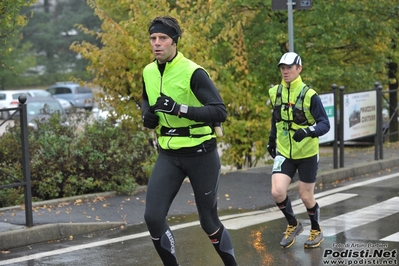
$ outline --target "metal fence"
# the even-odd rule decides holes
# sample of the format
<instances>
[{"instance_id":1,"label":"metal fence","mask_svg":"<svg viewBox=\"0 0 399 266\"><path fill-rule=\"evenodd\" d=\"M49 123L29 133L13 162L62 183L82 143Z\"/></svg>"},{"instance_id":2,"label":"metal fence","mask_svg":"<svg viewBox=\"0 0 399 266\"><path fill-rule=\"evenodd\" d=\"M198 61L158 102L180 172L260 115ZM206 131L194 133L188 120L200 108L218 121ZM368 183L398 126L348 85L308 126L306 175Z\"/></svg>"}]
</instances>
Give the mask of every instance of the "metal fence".
<instances>
[{"instance_id":1,"label":"metal fence","mask_svg":"<svg viewBox=\"0 0 399 266\"><path fill-rule=\"evenodd\" d=\"M367 136L366 137L373 140L369 144L374 145L375 150L374 157L375 160L380 160L384 158L383 151L383 144L385 141L394 142L398 141L399 134L398 125L399 121L398 110L398 90L391 90L383 91L382 86L379 82L375 82L374 88L368 91L376 90L376 118L375 123L376 134ZM332 86L334 97L339 103L335 102L334 107L334 114L338 113L339 114L334 116L334 124L339 126L334 128L335 140L333 144L334 157L334 169L338 168L338 161L339 163L339 167L344 167L344 146L346 142L343 134L344 130L343 123L339 123L336 121L344 121L344 95L346 95L344 86L340 86L338 91L338 85L334 84ZM361 143L356 137L352 143ZM366 91L355 92L357 93L361 93ZM338 96L335 94L339 93Z\"/></svg>"},{"instance_id":2,"label":"metal fence","mask_svg":"<svg viewBox=\"0 0 399 266\"><path fill-rule=\"evenodd\" d=\"M14 118L17 114L19 114L21 133L21 143L22 163L23 179L25 180L20 180L16 177L12 175L7 173L0 167L0 174L5 176L14 181L11 181L15 183L5 184L0 184L0 189L19 187L24 186L25 217L26 215L26 226L33 227L32 198L31 184L30 163L29 150L28 137L27 114L26 102L27 98L25 94L21 94L18 99L20 104L17 108L12 108L0 109L0 113L3 111L9 112L11 114L7 118L0 123L0 127L4 126L7 121Z\"/></svg>"}]
</instances>

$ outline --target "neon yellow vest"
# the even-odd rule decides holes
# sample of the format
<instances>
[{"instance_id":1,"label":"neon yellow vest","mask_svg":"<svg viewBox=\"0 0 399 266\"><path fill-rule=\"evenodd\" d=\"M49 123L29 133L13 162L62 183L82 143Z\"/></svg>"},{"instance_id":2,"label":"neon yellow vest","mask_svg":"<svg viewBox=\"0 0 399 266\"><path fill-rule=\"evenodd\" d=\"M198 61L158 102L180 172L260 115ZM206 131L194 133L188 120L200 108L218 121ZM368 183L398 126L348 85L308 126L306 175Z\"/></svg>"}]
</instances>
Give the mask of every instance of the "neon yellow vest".
<instances>
[{"instance_id":1,"label":"neon yellow vest","mask_svg":"<svg viewBox=\"0 0 399 266\"><path fill-rule=\"evenodd\" d=\"M309 124L305 125L299 125L293 122L294 119L293 114L293 108L297 99L305 85L304 85L300 76L290 83L290 88L288 89L284 79L281 83L283 87L281 93L282 107L280 111L281 117L281 121L276 122L277 134L277 146L278 152L287 158L298 159L307 158L318 154L319 148L318 138L305 137L301 142L295 142L292 137L297 129L301 128L305 128L316 123L310 112L311 97L317 93L312 89L308 90L303 100L303 110L307 119ZM277 96L278 85L277 85L270 89L269 90L269 94L272 104L275 104ZM289 106L288 108L284 108L284 106Z\"/></svg>"},{"instance_id":2,"label":"neon yellow vest","mask_svg":"<svg viewBox=\"0 0 399 266\"><path fill-rule=\"evenodd\" d=\"M167 62L162 77L159 71L156 60L149 64L144 68L143 75L147 94L150 106L154 105L161 93L170 97L175 100L177 104L184 104L197 107L203 106L191 90L190 83L192 75L196 69L203 68L192 61L184 57L179 51L177 55L171 62ZM194 147L199 145L205 141L216 137L211 127L202 123L168 114L159 112L155 113L159 116L159 125L156 129L158 136L158 143L162 149L176 150L182 148ZM161 136L161 126L172 129L189 127L190 136Z\"/></svg>"}]
</instances>

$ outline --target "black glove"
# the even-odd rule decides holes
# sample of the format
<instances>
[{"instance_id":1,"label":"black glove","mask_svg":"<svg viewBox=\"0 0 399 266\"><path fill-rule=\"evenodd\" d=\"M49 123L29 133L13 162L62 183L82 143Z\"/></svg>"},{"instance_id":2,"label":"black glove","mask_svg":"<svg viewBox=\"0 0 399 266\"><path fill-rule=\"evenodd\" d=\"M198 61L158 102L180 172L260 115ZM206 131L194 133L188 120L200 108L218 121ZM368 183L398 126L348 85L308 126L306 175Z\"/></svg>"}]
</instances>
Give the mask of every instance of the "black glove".
<instances>
[{"instance_id":1,"label":"black glove","mask_svg":"<svg viewBox=\"0 0 399 266\"><path fill-rule=\"evenodd\" d=\"M268 146L267 144L267 149L270 155L273 159L276 157L276 142L274 141L269 141Z\"/></svg>"},{"instance_id":2,"label":"black glove","mask_svg":"<svg viewBox=\"0 0 399 266\"><path fill-rule=\"evenodd\" d=\"M159 122L159 118L157 115L150 111L147 111L143 114L142 119L144 127L148 128L149 129L153 129L157 127Z\"/></svg>"},{"instance_id":3,"label":"black glove","mask_svg":"<svg viewBox=\"0 0 399 266\"><path fill-rule=\"evenodd\" d=\"M153 105L154 112L160 112L167 113L173 115L177 115L180 107L180 105L176 104L176 103L172 98L165 95L161 94L160 98L159 96L158 98L154 106Z\"/></svg>"},{"instance_id":4,"label":"black glove","mask_svg":"<svg viewBox=\"0 0 399 266\"><path fill-rule=\"evenodd\" d=\"M297 142L298 142L302 141L305 137L312 136L313 134L309 128L309 127L307 128L301 128L295 131L294 136L293 134L293 139Z\"/></svg>"}]
</instances>

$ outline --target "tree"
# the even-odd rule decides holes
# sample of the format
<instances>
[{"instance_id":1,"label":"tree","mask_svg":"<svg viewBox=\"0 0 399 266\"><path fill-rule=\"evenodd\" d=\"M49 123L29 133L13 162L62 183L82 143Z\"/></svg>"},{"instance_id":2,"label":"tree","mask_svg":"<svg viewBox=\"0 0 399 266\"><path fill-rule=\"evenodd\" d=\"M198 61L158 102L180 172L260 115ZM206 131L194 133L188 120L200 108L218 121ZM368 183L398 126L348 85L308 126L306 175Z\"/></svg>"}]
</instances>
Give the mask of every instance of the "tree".
<instances>
[{"instance_id":1,"label":"tree","mask_svg":"<svg viewBox=\"0 0 399 266\"><path fill-rule=\"evenodd\" d=\"M93 82L99 85L110 98L119 114L130 114L135 124L135 129L139 130L141 122L140 115L141 90L142 86L141 72L144 66L152 60L151 50L145 40L148 39L147 24L154 16L167 14L179 18L183 31L183 36L179 48L184 54L206 68L217 85L226 104L229 114L225 127L226 136L220 141L225 144L223 159L225 164L233 165L238 167L253 166L266 154L266 145L270 128L271 105L266 105L269 85L279 83L281 79L277 64L283 53L287 52L287 11L271 11L271 2L263 3L250 0L239 0L227 3L223 1L140 1L128 0L113 2L111 7L107 1L97 1L89 0L88 2L102 22L102 32L96 32L83 26L79 29L100 39L103 46L84 41L72 43L71 49L80 54L89 61L88 71L95 75ZM294 21L295 51L302 56L304 64L303 79L320 93L330 91L333 83L342 84L350 91L369 89L377 79L383 84L389 84L387 62L398 62L398 51L395 45L398 35L398 28L393 18L398 16L398 5L387 0L363 3L352 0L339 0L331 2L315 1L312 9L294 12ZM130 98L127 102L115 101L123 96Z\"/></svg>"},{"instance_id":2,"label":"tree","mask_svg":"<svg viewBox=\"0 0 399 266\"><path fill-rule=\"evenodd\" d=\"M0 85L1 89L4 89L6 82L6 77L13 75L18 75L20 70L24 69L23 66L30 67L23 62L28 58L20 58L17 61L13 60L13 54L17 57L23 52L25 51L29 44L27 43L19 45L21 41L18 36L20 28L26 25L27 21L27 16L20 15L21 8L36 2L36 0L2 0L0 3L0 70Z\"/></svg>"},{"instance_id":3,"label":"tree","mask_svg":"<svg viewBox=\"0 0 399 266\"><path fill-rule=\"evenodd\" d=\"M398 49L393 46L398 37L398 29L396 21L392 18L399 15L399 4L391 1L369 1L365 3L352 0L348 1L338 0L336 1L313 1L313 7L309 10L294 11L294 33L295 45L294 50L301 55L304 66L303 76L306 82L311 85L320 92L330 91L333 83L343 85L350 91L362 90L372 88L375 81L379 80L383 84L388 84L387 65L388 60L398 61ZM279 59L283 53L288 51L286 45L288 41L287 30L287 11L271 11L267 5L261 10L250 6L250 10L255 10L256 14L255 18L246 29L247 40L253 47L250 57L251 66L258 73L253 73L262 84L276 84L280 79L276 66ZM262 30L260 24L266 25ZM263 64L264 68L256 67ZM266 76L264 70L268 71Z\"/></svg>"},{"instance_id":4,"label":"tree","mask_svg":"<svg viewBox=\"0 0 399 266\"><path fill-rule=\"evenodd\" d=\"M111 96L110 99L117 99L121 96L128 96L132 101L120 104L112 104L120 114L127 113L137 121L136 129L141 126L140 111L141 97L142 87L141 82L142 68L152 60L152 55L148 45L144 40L148 39L147 27L150 19L161 14L172 14L180 20L183 31L183 37L179 44L179 49L188 57L199 63L206 68L217 85L229 106L230 113L234 113L240 102L229 96L234 95L241 97L239 92L243 89L249 92L243 96L250 102L250 91L246 89L251 87L254 92L257 86L252 82L247 82L246 78L249 74L247 69L244 35L242 30L241 13L230 10L231 6L224 2L199 1L194 3L190 1L183 1L169 5L166 1L162 3L141 3L133 6L132 2L121 2L117 5L113 4L113 9L109 9L106 1L100 2L88 1L102 21L102 32L93 32L81 26L81 30L89 34L94 34L100 38L103 45L102 49L88 42L75 43L70 47L90 61L87 71L95 73L96 77L93 82L104 88L104 93ZM253 127L247 134L247 139L242 138L240 132L245 132L238 126L226 127L226 132L236 132L235 136L228 140L237 145L239 141L243 143L236 151L227 153L227 161L236 161L237 165L242 166L244 162L246 153L251 152L253 132L262 133L261 125L249 120L249 124ZM113 14L108 10L129 10L129 19L123 20L121 15L117 16L118 21L112 18ZM259 118L260 108L266 109L265 104L252 106L253 115ZM248 117L240 117L233 118L225 124L235 123L238 119L244 119ZM229 45L231 39L239 39L236 45ZM217 62L213 60L213 56L220 56L222 60ZM244 122L244 127L248 129L248 125ZM219 45L226 49L218 49ZM215 47L210 50L206 47ZM263 149L258 149L258 154ZM229 20L235 22L229 24ZM234 145L228 145L229 149Z\"/></svg>"},{"instance_id":5,"label":"tree","mask_svg":"<svg viewBox=\"0 0 399 266\"><path fill-rule=\"evenodd\" d=\"M85 70L87 62L69 49L70 44L74 41L81 41L85 39L89 41L97 44L96 39L91 36L82 34L77 31L76 25L79 24L96 31L100 31L100 21L93 13L92 9L83 1L79 0L71 0L67 1L57 1L55 6L50 6L49 1L45 1L41 4L34 5L24 10L24 13L34 12L33 16L23 31L24 40L33 44L32 51L36 54L37 62L36 68L30 70L30 74L35 75L40 79L39 82L46 85L58 81L68 80L72 76L86 80L91 78Z\"/></svg>"},{"instance_id":6,"label":"tree","mask_svg":"<svg viewBox=\"0 0 399 266\"><path fill-rule=\"evenodd\" d=\"M36 0L2 0L0 3L0 39L5 40L11 35L16 28L23 26L27 23L26 17L19 14L21 8L25 6L29 6L31 4L36 2ZM5 51L0 50L0 54Z\"/></svg>"},{"instance_id":7,"label":"tree","mask_svg":"<svg viewBox=\"0 0 399 266\"><path fill-rule=\"evenodd\" d=\"M17 87L21 84L18 82L22 79L20 77L21 73L25 73L28 68L35 66L35 56L28 52L32 45L27 42L22 42L20 35L16 35L8 37L7 43L0 43L0 49L7 50L6 54L0 55L1 68L0 75L0 89L5 90L3 89L13 87Z\"/></svg>"},{"instance_id":8,"label":"tree","mask_svg":"<svg viewBox=\"0 0 399 266\"><path fill-rule=\"evenodd\" d=\"M198 25L198 21L214 20L209 11L209 3L199 1L197 5L202 7L204 13L196 14L190 9L190 1L179 3L174 9L166 2L152 1L142 2L133 5L131 1L121 2L117 5L113 3L114 10L127 10L128 19L118 21L112 17L112 11L107 13L103 10L109 10L106 2L88 0L89 5L93 8L95 13L103 22L101 32L95 32L82 26L79 28L86 33L94 35L102 41L102 47L85 41L72 43L71 49L81 54L85 58L89 60L88 71L95 75L93 82L102 88L109 99L113 99L115 109L120 115L126 114L134 118L136 130L141 127L141 116L140 111L142 87L142 70L153 58L148 42L148 22L157 15L167 14L177 17L180 21L184 30L182 39L179 43L179 49L187 56L194 60L201 58L200 62L206 67L211 64L210 54L205 52L200 46L211 44L211 40L206 39L206 34L209 29L205 27L201 31L189 29L186 25ZM129 98L131 101L115 102L122 97ZM199 15L208 12L203 18ZM212 68L210 71L212 76Z\"/></svg>"},{"instance_id":9,"label":"tree","mask_svg":"<svg viewBox=\"0 0 399 266\"><path fill-rule=\"evenodd\" d=\"M399 5L388 1L371 1L366 4L354 1L335 1L331 2L315 1L312 10L294 11L294 27L295 49L302 57L304 65L303 79L320 93L331 91L331 85L335 83L346 86L346 91L358 91L372 88L375 81L379 81L386 86L393 82L397 84L397 79L387 76L389 69L394 69L395 64L390 63L387 67L387 62L397 62L399 54L395 42L398 37L398 27L392 18L398 16ZM263 112L262 105L269 86L280 82L281 78L277 63L283 53L288 52L287 11L271 11L270 2L265 4L245 0L230 4L234 6L241 6L241 12L252 13L252 20L250 14L244 28L247 51L247 58L249 73L246 78L247 81L254 81L258 89L253 90L236 105L235 110L239 110L242 115L238 120L229 124L241 125L233 128L242 135L233 138L242 145L243 140L250 140L246 145L253 144L244 157L250 162L251 155L258 159L260 154L266 154L265 148L268 137L270 110L269 105L267 114L256 119L257 113L249 113L251 106L255 105ZM251 117L254 122L262 125L263 130L254 132L247 134ZM238 148L237 143L230 141L231 147L228 152ZM232 152L239 155L234 161L238 160L243 154ZM237 93L232 93L233 97L237 97ZM249 90L241 90L241 94Z\"/></svg>"}]
</instances>

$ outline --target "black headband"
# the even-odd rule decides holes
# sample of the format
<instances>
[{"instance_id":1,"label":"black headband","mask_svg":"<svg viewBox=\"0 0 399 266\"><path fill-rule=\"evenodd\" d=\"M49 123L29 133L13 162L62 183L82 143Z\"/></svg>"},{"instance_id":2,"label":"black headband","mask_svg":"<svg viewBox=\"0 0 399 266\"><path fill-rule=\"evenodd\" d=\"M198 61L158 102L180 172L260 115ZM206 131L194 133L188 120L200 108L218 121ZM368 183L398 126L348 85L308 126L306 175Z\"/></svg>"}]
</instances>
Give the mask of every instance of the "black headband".
<instances>
[{"instance_id":1,"label":"black headband","mask_svg":"<svg viewBox=\"0 0 399 266\"><path fill-rule=\"evenodd\" d=\"M173 28L165 25L161 23L156 23L149 29L150 35L154 33L163 33L167 35L172 38L177 43L178 35L177 31Z\"/></svg>"}]
</instances>

